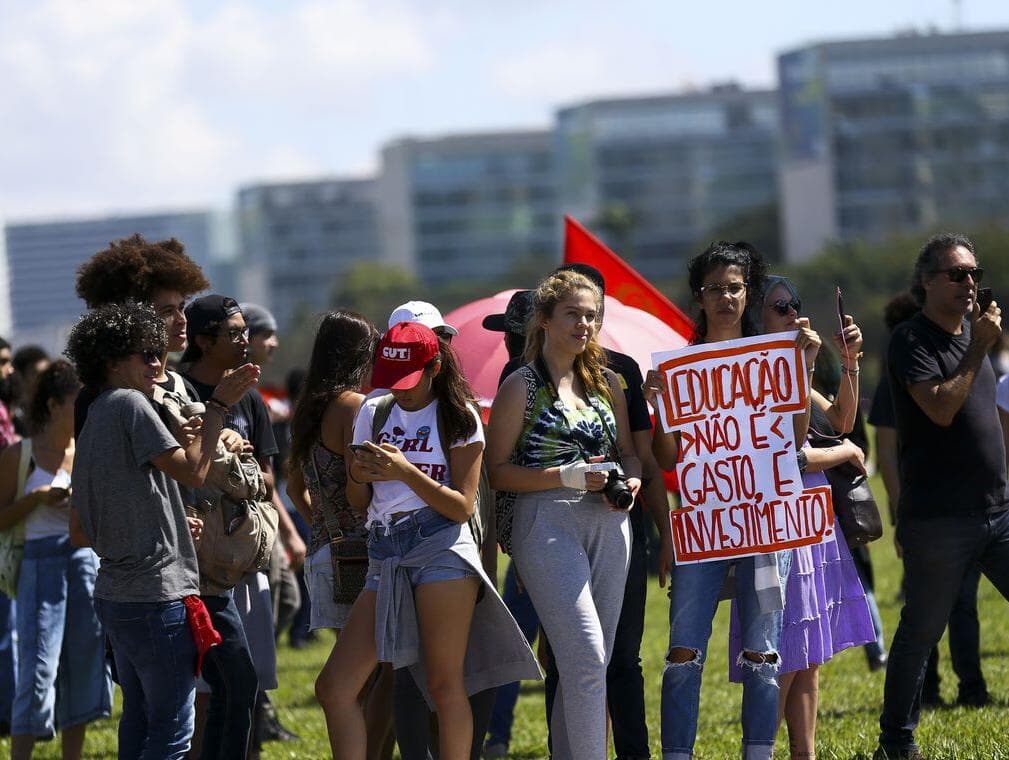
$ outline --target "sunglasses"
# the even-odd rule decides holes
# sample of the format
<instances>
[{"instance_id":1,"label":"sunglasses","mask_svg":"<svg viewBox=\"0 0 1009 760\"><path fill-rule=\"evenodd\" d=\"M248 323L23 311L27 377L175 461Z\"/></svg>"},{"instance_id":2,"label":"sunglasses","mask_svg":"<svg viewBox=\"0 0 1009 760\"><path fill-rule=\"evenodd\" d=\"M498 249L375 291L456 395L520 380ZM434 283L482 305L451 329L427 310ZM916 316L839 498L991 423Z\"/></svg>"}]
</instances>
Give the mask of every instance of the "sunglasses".
<instances>
[{"instance_id":1,"label":"sunglasses","mask_svg":"<svg viewBox=\"0 0 1009 760\"><path fill-rule=\"evenodd\" d=\"M784 299L776 299L770 306L779 316L786 316L789 312L789 310L793 310L798 314L801 309L801 301L797 299L788 300Z\"/></svg>"},{"instance_id":2,"label":"sunglasses","mask_svg":"<svg viewBox=\"0 0 1009 760\"><path fill-rule=\"evenodd\" d=\"M140 356L144 364L149 364L160 363L162 354L163 352L152 349L147 349L145 350L137 351L136 354Z\"/></svg>"},{"instance_id":3,"label":"sunglasses","mask_svg":"<svg viewBox=\"0 0 1009 760\"><path fill-rule=\"evenodd\" d=\"M969 274L975 283L980 282L984 274L984 269L977 267L972 268L968 267L953 267L946 270L932 270L930 274L940 274L945 273L951 282L958 283L963 282Z\"/></svg>"},{"instance_id":4,"label":"sunglasses","mask_svg":"<svg viewBox=\"0 0 1009 760\"><path fill-rule=\"evenodd\" d=\"M733 282L721 284L711 284L703 286L699 289L701 296L712 300L716 299L722 295L727 294L735 298L740 296L746 289L746 283L742 282Z\"/></svg>"}]
</instances>

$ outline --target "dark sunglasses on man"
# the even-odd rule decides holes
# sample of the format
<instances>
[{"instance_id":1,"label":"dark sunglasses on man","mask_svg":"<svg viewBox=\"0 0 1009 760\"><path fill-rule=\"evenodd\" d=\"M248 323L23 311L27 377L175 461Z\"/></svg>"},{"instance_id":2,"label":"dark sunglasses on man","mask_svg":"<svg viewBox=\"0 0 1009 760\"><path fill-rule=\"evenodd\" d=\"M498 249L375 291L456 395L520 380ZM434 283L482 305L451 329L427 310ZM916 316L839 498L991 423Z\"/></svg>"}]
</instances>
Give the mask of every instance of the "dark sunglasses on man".
<instances>
[{"instance_id":1,"label":"dark sunglasses on man","mask_svg":"<svg viewBox=\"0 0 1009 760\"><path fill-rule=\"evenodd\" d=\"M932 270L930 274L946 274L951 282L956 283L962 283L969 275L975 283L981 282L984 274L984 269L977 267L972 268L971 267L954 267L943 270Z\"/></svg>"}]
</instances>

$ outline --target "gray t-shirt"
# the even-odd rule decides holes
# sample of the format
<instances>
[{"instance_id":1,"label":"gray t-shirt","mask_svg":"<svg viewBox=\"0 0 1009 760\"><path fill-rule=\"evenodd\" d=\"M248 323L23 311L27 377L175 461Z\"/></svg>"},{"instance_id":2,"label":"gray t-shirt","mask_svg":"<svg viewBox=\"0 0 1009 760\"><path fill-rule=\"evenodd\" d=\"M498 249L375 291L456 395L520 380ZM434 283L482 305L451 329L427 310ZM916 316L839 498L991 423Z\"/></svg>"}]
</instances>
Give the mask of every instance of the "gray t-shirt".
<instances>
[{"instance_id":1,"label":"gray t-shirt","mask_svg":"<svg viewBox=\"0 0 1009 760\"><path fill-rule=\"evenodd\" d=\"M101 561L95 587L95 597L118 602L164 602L199 593L197 561L178 484L151 464L152 458L180 446L157 415L151 401L137 390L115 389L102 393L90 406L86 422L77 441L73 473L72 503L79 513L82 525Z\"/></svg>"}]
</instances>

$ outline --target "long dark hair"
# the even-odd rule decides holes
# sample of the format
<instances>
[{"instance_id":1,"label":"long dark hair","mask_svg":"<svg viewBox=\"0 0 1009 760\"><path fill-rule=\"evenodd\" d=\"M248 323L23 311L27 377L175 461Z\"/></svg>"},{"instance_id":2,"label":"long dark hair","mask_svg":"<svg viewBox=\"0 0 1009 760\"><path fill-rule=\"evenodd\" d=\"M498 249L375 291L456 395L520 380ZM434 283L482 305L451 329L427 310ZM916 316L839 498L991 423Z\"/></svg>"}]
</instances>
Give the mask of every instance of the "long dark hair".
<instances>
[{"instance_id":1,"label":"long dark hair","mask_svg":"<svg viewBox=\"0 0 1009 760\"><path fill-rule=\"evenodd\" d=\"M56 359L38 376L27 412L27 420L30 431L34 434L40 433L50 420L49 400L54 399L59 403L76 396L81 386L77 373L71 363L62 359Z\"/></svg>"},{"instance_id":2,"label":"long dark hair","mask_svg":"<svg viewBox=\"0 0 1009 760\"><path fill-rule=\"evenodd\" d=\"M325 315L318 329L307 373L292 415L290 461L292 467L298 466L308 458L312 445L321 439L321 423L326 408L331 401L345 392L360 390L368 376L374 351L379 335L375 327L362 314L347 310L336 310Z\"/></svg>"},{"instance_id":3,"label":"long dark hair","mask_svg":"<svg viewBox=\"0 0 1009 760\"><path fill-rule=\"evenodd\" d=\"M705 251L691 259L688 266L689 286L696 299L700 299L703 280L711 271L723 266L736 266L741 269L746 286L747 299L742 318L742 336L747 337L760 334L760 321L761 295L763 291L763 281L766 275L767 267L762 255L754 246L744 241L731 243L724 241L715 241ZM692 343L697 344L705 342L707 331L707 316L702 307L695 323L695 331Z\"/></svg>"},{"instance_id":4,"label":"long dark hair","mask_svg":"<svg viewBox=\"0 0 1009 760\"><path fill-rule=\"evenodd\" d=\"M440 416L444 421L447 429L443 431L450 446L458 441L467 439L475 433L477 423L473 416L472 410L475 404L474 395L467 380L461 371L455 352L447 342L440 340L440 354L432 362L442 361L440 372L433 378L432 393L439 403ZM444 452L447 458L449 452Z\"/></svg>"}]
</instances>

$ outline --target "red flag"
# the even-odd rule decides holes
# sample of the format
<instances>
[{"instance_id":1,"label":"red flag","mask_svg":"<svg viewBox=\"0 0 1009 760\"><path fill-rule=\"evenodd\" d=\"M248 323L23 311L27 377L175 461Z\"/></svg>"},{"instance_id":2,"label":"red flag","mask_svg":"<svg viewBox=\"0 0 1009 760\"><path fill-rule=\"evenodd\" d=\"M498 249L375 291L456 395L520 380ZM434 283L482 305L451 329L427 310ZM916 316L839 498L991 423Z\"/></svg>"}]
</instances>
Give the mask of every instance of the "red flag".
<instances>
[{"instance_id":1,"label":"red flag","mask_svg":"<svg viewBox=\"0 0 1009 760\"><path fill-rule=\"evenodd\" d=\"M629 265L571 217L565 215L565 240L564 263L582 263L591 265L600 271L606 283L606 294L614 297L626 305L638 308L653 314L689 340L694 333L694 326L689 317Z\"/></svg>"}]
</instances>

